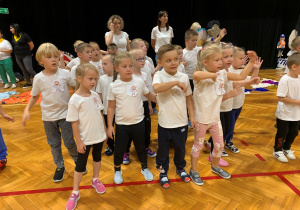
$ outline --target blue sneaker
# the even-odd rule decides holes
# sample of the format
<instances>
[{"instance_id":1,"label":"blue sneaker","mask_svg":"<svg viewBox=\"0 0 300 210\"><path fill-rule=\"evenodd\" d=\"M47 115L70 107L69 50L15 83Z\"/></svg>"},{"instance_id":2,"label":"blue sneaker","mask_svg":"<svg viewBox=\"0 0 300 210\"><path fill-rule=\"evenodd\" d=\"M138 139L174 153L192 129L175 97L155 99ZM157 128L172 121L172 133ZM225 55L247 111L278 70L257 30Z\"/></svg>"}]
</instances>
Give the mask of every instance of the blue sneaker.
<instances>
[{"instance_id":1,"label":"blue sneaker","mask_svg":"<svg viewBox=\"0 0 300 210\"><path fill-rule=\"evenodd\" d=\"M146 148L147 154L149 157L156 157L157 154L149 148Z\"/></svg>"},{"instance_id":2,"label":"blue sneaker","mask_svg":"<svg viewBox=\"0 0 300 210\"><path fill-rule=\"evenodd\" d=\"M105 153L107 156L111 156L113 153L113 152L112 148L108 147L105 149Z\"/></svg>"},{"instance_id":3,"label":"blue sneaker","mask_svg":"<svg viewBox=\"0 0 300 210\"><path fill-rule=\"evenodd\" d=\"M188 127L191 128L192 128L191 122L192 121L188 120Z\"/></svg>"},{"instance_id":4,"label":"blue sneaker","mask_svg":"<svg viewBox=\"0 0 300 210\"><path fill-rule=\"evenodd\" d=\"M157 114L158 112L156 108L153 108L153 114Z\"/></svg>"},{"instance_id":5,"label":"blue sneaker","mask_svg":"<svg viewBox=\"0 0 300 210\"><path fill-rule=\"evenodd\" d=\"M115 171L114 177L114 181L116 184L120 184L123 183L122 172L120 171Z\"/></svg>"},{"instance_id":6,"label":"blue sneaker","mask_svg":"<svg viewBox=\"0 0 300 210\"><path fill-rule=\"evenodd\" d=\"M123 160L123 164L127 165L128 163L129 165L129 153L124 153Z\"/></svg>"}]
</instances>

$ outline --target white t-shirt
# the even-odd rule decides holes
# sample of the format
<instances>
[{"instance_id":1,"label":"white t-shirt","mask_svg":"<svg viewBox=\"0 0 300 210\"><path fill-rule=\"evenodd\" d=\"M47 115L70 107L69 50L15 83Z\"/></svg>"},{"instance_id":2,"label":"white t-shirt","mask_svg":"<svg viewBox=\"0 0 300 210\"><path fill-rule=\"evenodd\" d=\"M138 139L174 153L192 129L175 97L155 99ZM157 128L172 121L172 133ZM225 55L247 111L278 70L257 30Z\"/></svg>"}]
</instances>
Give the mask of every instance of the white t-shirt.
<instances>
[{"instance_id":1,"label":"white t-shirt","mask_svg":"<svg viewBox=\"0 0 300 210\"><path fill-rule=\"evenodd\" d=\"M186 73L185 70L185 68L183 64L181 62L178 67L177 71L182 73Z\"/></svg>"},{"instance_id":2,"label":"white t-shirt","mask_svg":"<svg viewBox=\"0 0 300 210\"><path fill-rule=\"evenodd\" d=\"M182 60L186 62L186 64L185 71L189 78L189 79L193 79L193 74L196 68L197 64L197 55L200 49L201 51L202 47L195 47L193 50L189 51L185 48L184 50L183 48L183 58Z\"/></svg>"},{"instance_id":3,"label":"white t-shirt","mask_svg":"<svg viewBox=\"0 0 300 210\"><path fill-rule=\"evenodd\" d=\"M50 76L45 75L42 71L35 76L31 93L31 96L38 96L42 92L42 99L40 104L42 113L42 121L54 121L66 118L67 114L68 103L70 98L69 86L75 87L75 83L71 76L70 72L67 70L58 68L57 72L54 75Z\"/></svg>"},{"instance_id":4,"label":"white t-shirt","mask_svg":"<svg viewBox=\"0 0 300 210\"><path fill-rule=\"evenodd\" d=\"M170 44L170 41L174 36L173 30L171 26L169 26L169 30L167 32L167 28L160 28L161 31L159 31L158 26L157 26L153 28L151 34L151 39L154 39L155 41L155 52L157 53L160 47L166 44Z\"/></svg>"},{"instance_id":5,"label":"white t-shirt","mask_svg":"<svg viewBox=\"0 0 300 210\"><path fill-rule=\"evenodd\" d=\"M125 51L123 52L127 51L127 40L129 37L129 35L125 32L121 31L120 35L118 35L114 34L113 37L112 43L116 44L118 48L118 51ZM111 32L110 31L105 33L105 36L109 36Z\"/></svg>"},{"instance_id":6,"label":"white t-shirt","mask_svg":"<svg viewBox=\"0 0 300 210\"><path fill-rule=\"evenodd\" d=\"M204 79L206 80L194 81L194 92L193 94L194 104L195 120L200 123L204 124L208 124L212 123L217 122L220 120L220 108L222 101L223 95L219 94L218 96L217 91L217 83L215 82L211 79ZM222 73L223 79L226 84L227 82L227 74L226 70L221 70L218 72Z\"/></svg>"},{"instance_id":7,"label":"white t-shirt","mask_svg":"<svg viewBox=\"0 0 300 210\"><path fill-rule=\"evenodd\" d=\"M115 118L116 124L121 125L131 125L136 124L142 121L144 117L144 111L142 98L142 94L148 94L149 91L144 82L144 81L138 78L132 77L132 80L129 82L123 82L122 80L118 79L111 84L108 93L108 100L116 100L116 109Z\"/></svg>"},{"instance_id":8,"label":"white t-shirt","mask_svg":"<svg viewBox=\"0 0 300 210\"><path fill-rule=\"evenodd\" d=\"M152 82L152 75L155 71L154 66L152 66L150 62L147 60L146 59L144 67L141 69L141 71L147 74L147 78L150 78L152 84ZM149 90L152 92L154 92L153 89L152 85L151 86Z\"/></svg>"},{"instance_id":9,"label":"white t-shirt","mask_svg":"<svg viewBox=\"0 0 300 210\"><path fill-rule=\"evenodd\" d=\"M241 94L233 98L233 109L238 109L242 107L244 103L245 97L245 88L243 87L241 87L242 91ZM229 72L239 74L241 73L243 69L235 69L231 66L228 70ZM248 77L244 80L250 80L251 78L250 76L246 76Z\"/></svg>"},{"instance_id":10,"label":"white t-shirt","mask_svg":"<svg viewBox=\"0 0 300 210\"><path fill-rule=\"evenodd\" d=\"M233 99L232 97L226 100L222 101L220 109L221 112L228 112L232 110L233 108ZM224 93L226 94L233 90L233 81L226 80L228 81L224 83L224 87L226 92Z\"/></svg>"},{"instance_id":11,"label":"white t-shirt","mask_svg":"<svg viewBox=\"0 0 300 210\"><path fill-rule=\"evenodd\" d=\"M134 74L131 76L142 79L144 82L146 86L149 90L152 89L152 79L148 77L146 73L144 72L140 72L143 74L141 75L136 75ZM143 94L142 96L142 100L144 101L148 101L148 100Z\"/></svg>"},{"instance_id":12,"label":"white t-shirt","mask_svg":"<svg viewBox=\"0 0 300 210\"><path fill-rule=\"evenodd\" d=\"M67 64L67 68L68 67L71 69L73 66L81 64L80 63L80 58L77 57L73 59Z\"/></svg>"},{"instance_id":13,"label":"white t-shirt","mask_svg":"<svg viewBox=\"0 0 300 210\"><path fill-rule=\"evenodd\" d=\"M293 78L287 75L284 75L280 80L278 86L277 92L277 96L282 97L287 97L291 99L295 99L299 100L300 98L300 76L297 77L299 78ZM300 119L300 106L296 104L287 103L281 102L279 100L277 107L276 113L275 114L278 119L286 121L299 121Z\"/></svg>"},{"instance_id":14,"label":"white t-shirt","mask_svg":"<svg viewBox=\"0 0 300 210\"><path fill-rule=\"evenodd\" d=\"M188 123L187 111L186 100L186 96L192 95L192 93L188 77L187 75L177 71L177 73L173 76L169 74L163 69L155 73L153 80L153 85L155 84L166 83L174 81L179 81L185 84L187 88L187 92L185 94L177 85L170 89L166 91L161 93L157 93L157 103L159 107L158 122L161 127L168 128L177 128L182 126L186 126Z\"/></svg>"},{"instance_id":15,"label":"white t-shirt","mask_svg":"<svg viewBox=\"0 0 300 210\"><path fill-rule=\"evenodd\" d=\"M298 53L297 52L296 50L292 50L288 52L287 56L290 56L294 54L294 53ZM289 72L289 69L287 65L286 66L284 73L285 73L285 74Z\"/></svg>"},{"instance_id":16,"label":"white t-shirt","mask_svg":"<svg viewBox=\"0 0 300 210\"><path fill-rule=\"evenodd\" d=\"M74 65L71 69L71 76L72 78L75 82L75 84L77 80L76 75L76 70L79 65L80 64L78 64Z\"/></svg>"},{"instance_id":17,"label":"white t-shirt","mask_svg":"<svg viewBox=\"0 0 300 210\"><path fill-rule=\"evenodd\" d=\"M8 41L4 39L0 44L0 49L3 50L8 50L6 49L12 50L12 46L9 41ZM11 55L3 52L0 52L0 60L4 60L11 57Z\"/></svg>"},{"instance_id":18,"label":"white t-shirt","mask_svg":"<svg viewBox=\"0 0 300 210\"><path fill-rule=\"evenodd\" d=\"M103 110L103 114L107 115L108 99L107 100L108 90L109 88L111 83L113 82L113 76L110 77L105 74L106 75L101 76L98 81L97 85L96 90L97 93L101 93L102 95L104 109Z\"/></svg>"},{"instance_id":19,"label":"white t-shirt","mask_svg":"<svg viewBox=\"0 0 300 210\"><path fill-rule=\"evenodd\" d=\"M97 62L90 61L91 64L95 65L99 72L99 77L105 74L102 67L102 60L101 60Z\"/></svg>"},{"instance_id":20,"label":"white t-shirt","mask_svg":"<svg viewBox=\"0 0 300 210\"><path fill-rule=\"evenodd\" d=\"M146 55L145 58L146 56L146 60L150 62L150 65L151 63L154 69L154 63L151 57L150 57Z\"/></svg>"},{"instance_id":21,"label":"white t-shirt","mask_svg":"<svg viewBox=\"0 0 300 210\"><path fill-rule=\"evenodd\" d=\"M96 92L91 91L91 95L88 97L83 97L75 93L71 97L68 107L68 112L67 116L66 121L70 122L79 121L79 127L80 135L81 139L85 145L91 145L96 144L102 142L106 139L106 134L103 122L103 118L101 114L101 110L104 109L99 96Z\"/></svg>"}]
</instances>

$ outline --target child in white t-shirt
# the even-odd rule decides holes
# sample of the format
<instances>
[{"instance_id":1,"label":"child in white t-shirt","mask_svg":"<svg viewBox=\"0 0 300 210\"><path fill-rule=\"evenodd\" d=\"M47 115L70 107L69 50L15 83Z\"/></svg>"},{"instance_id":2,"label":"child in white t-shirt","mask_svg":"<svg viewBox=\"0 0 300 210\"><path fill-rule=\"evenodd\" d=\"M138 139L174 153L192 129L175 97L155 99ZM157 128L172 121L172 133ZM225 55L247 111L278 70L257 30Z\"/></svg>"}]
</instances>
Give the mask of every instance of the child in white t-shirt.
<instances>
[{"instance_id":1,"label":"child in white t-shirt","mask_svg":"<svg viewBox=\"0 0 300 210\"><path fill-rule=\"evenodd\" d=\"M193 80L193 74L196 68L197 64L197 57L198 51L202 49L202 47L195 47L197 46L198 34L196 30L192 29L188 29L185 33L185 47L183 50L183 56L182 60L186 63L185 68L185 72L188 76L189 77L190 85L193 92L194 87Z\"/></svg>"},{"instance_id":2,"label":"child in white t-shirt","mask_svg":"<svg viewBox=\"0 0 300 210\"><path fill-rule=\"evenodd\" d=\"M89 63L92 59L92 47L87 43L82 43L78 45L76 49L77 51L78 58L80 59L80 64ZM74 81L76 81L77 80L76 75L76 70L79 64L75 64L71 69L71 75Z\"/></svg>"},{"instance_id":3,"label":"child in white t-shirt","mask_svg":"<svg viewBox=\"0 0 300 210\"><path fill-rule=\"evenodd\" d=\"M94 65L95 65L99 72L99 75L100 77L105 74L102 67L102 55L99 45L95 42L90 42L89 45L91 46L92 50L92 58L90 62L91 63Z\"/></svg>"},{"instance_id":4,"label":"child in white t-shirt","mask_svg":"<svg viewBox=\"0 0 300 210\"><path fill-rule=\"evenodd\" d=\"M64 67L69 70L71 70L73 66L78 65L79 65L80 61L81 60L77 57L73 59L66 65L68 66ZM74 50L77 54L77 48L79 44L84 43L84 42L80 40L76 40L78 41L75 41L73 45L74 46Z\"/></svg>"},{"instance_id":5,"label":"child in white t-shirt","mask_svg":"<svg viewBox=\"0 0 300 210\"><path fill-rule=\"evenodd\" d=\"M194 96L195 112L195 117L197 122L196 129L194 129L194 134L195 138L191 153L191 166L190 175L194 183L201 186L203 182L197 171L197 164L200 151L202 150L205 136L207 129L211 134L213 139L214 149L212 153L212 163L211 168L212 172L217 174L226 179L230 178L232 176L227 172L219 167L219 162L222 152L224 146L222 126L220 120L220 108L223 96L225 92L224 84L229 80L244 80L251 70L257 56L255 52L248 51L248 55L250 59L249 63L241 73L242 74L234 74L221 69L223 64L222 59L223 58L222 49L218 44L212 44L208 46L205 46L198 55L198 60L197 71L194 73L193 78L195 82Z\"/></svg>"},{"instance_id":6,"label":"child in white t-shirt","mask_svg":"<svg viewBox=\"0 0 300 210\"><path fill-rule=\"evenodd\" d=\"M186 166L185 155L185 144L187 139L188 129L188 123L187 108L189 112L192 126L195 124L192 94L188 77L187 75L177 71L179 63L177 51L173 45L168 44L161 47L158 51L158 63L163 66L163 70L156 72L153 81L153 87L156 94L157 92L157 99L159 108L158 117L158 147L156 159L156 166L160 173L160 183L163 188L169 188L170 184L167 173L169 169L169 154L170 144L172 141L175 150L174 161L176 168L176 172L184 182L189 182L190 178L183 168Z\"/></svg>"},{"instance_id":7,"label":"child in white t-shirt","mask_svg":"<svg viewBox=\"0 0 300 210\"><path fill-rule=\"evenodd\" d=\"M174 45L176 50L177 50L178 54L179 61L179 65L177 71L182 72L180 73L185 73L185 67L186 63L187 62L183 61L183 48L179 45Z\"/></svg>"},{"instance_id":8,"label":"child in white t-shirt","mask_svg":"<svg viewBox=\"0 0 300 210\"><path fill-rule=\"evenodd\" d=\"M147 181L153 181L153 176L147 167L147 156L145 146L145 132L144 113L142 95L143 95L150 100L156 102L156 98L154 94L150 92L143 80L132 76L133 72L133 61L131 55L126 52L117 52L114 58L114 65L115 71L119 73L120 77L111 84L108 94L108 125L108 136L111 138L116 133L115 138L114 165L115 170L114 181L117 184L121 184L123 181L121 169L121 166L124 154L129 141L133 140L137 155L141 163L142 170L141 171ZM115 132L112 125L114 114L115 111L116 132ZM116 79L116 75L114 75L114 79Z\"/></svg>"},{"instance_id":9,"label":"child in white t-shirt","mask_svg":"<svg viewBox=\"0 0 300 210\"><path fill-rule=\"evenodd\" d=\"M300 52L300 36L296 37L292 42L291 45L293 49L294 50L291 50L288 54L288 56L294 55L293 54L298 52L299 54ZM288 73L289 72L289 68L286 64L286 68L284 72L284 73Z\"/></svg>"},{"instance_id":10,"label":"child in white t-shirt","mask_svg":"<svg viewBox=\"0 0 300 210\"><path fill-rule=\"evenodd\" d=\"M29 112L39 98L41 92L42 94L42 100L40 104L42 112L42 118L47 139L47 141L50 146L54 162L57 166L53 179L54 182L62 181L65 173L64 161L61 146L61 137L63 138L64 144L73 160L77 162L77 151L75 142L73 138L71 123L66 121L68 107L68 103L70 98L69 86L74 87L76 82L71 78L70 72L64 69L58 68L58 65L60 53L54 45L50 43L43 43L38 49L36 53L36 58L40 65L46 68L35 76L30 98L29 102L24 111L22 122L24 126L26 125L25 121L29 120L30 116Z\"/></svg>"},{"instance_id":11,"label":"child in white t-shirt","mask_svg":"<svg viewBox=\"0 0 300 210\"><path fill-rule=\"evenodd\" d=\"M76 75L77 79L76 84L76 91L72 96L69 102L68 108L67 121L72 123L73 133L76 141L78 154L78 159L76 163L76 167L74 173L74 184L72 193L67 203L66 210L76 209L75 208L80 197L79 192L79 188L83 173L85 169L87 162L90 150L93 146L92 157L93 155L93 174L92 185L96 190L97 193L101 194L105 192L105 187L99 180L99 176L101 164L101 154L103 143L107 138L106 133L106 128L103 116L101 111L103 108L99 95L95 92L91 90L96 86L99 75L98 69L93 65L89 63L79 65L76 71Z\"/></svg>"},{"instance_id":12,"label":"child in white t-shirt","mask_svg":"<svg viewBox=\"0 0 300 210\"><path fill-rule=\"evenodd\" d=\"M294 161L296 158L293 151L291 151L291 146L298 135L299 124L300 116L300 75L300 53L295 53L289 57L287 61L287 65L290 71L280 79L278 86L277 92L278 102L277 109L275 114L277 118L276 120L277 124L277 132L275 138L275 142L273 156L281 162L288 162L288 160L285 156Z\"/></svg>"},{"instance_id":13,"label":"child in white t-shirt","mask_svg":"<svg viewBox=\"0 0 300 210\"><path fill-rule=\"evenodd\" d=\"M245 96L244 87L241 87L241 94L233 98L232 105L232 109L229 114L230 116L230 122L228 131L225 133L224 137L225 147L234 153L239 153L239 151L237 147L235 147L232 140L233 138L235 124L242 110L242 107L244 103ZM234 47L233 54L233 59L231 67L228 70L229 72L239 74L241 73L243 64L244 64L245 52L242 48L236 47ZM248 76L246 80L236 82L240 86L242 86L252 84L252 79L258 77L260 67L263 61L259 56L253 66L253 70L252 77Z\"/></svg>"},{"instance_id":14,"label":"child in white t-shirt","mask_svg":"<svg viewBox=\"0 0 300 210\"><path fill-rule=\"evenodd\" d=\"M97 84L96 91L99 95L103 103L104 108L103 110L103 114L107 128L107 116L108 98L107 100L108 90L110 86L110 85L113 81L114 68L113 67L113 60L114 56L110 54L109 54L102 56L102 67L104 71L106 74L100 77ZM108 147L105 150L105 154L108 156L112 155L114 151L114 138L115 137L111 138L108 137L107 143ZM113 119L113 123L114 125L114 121Z\"/></svg>"}]
</instances>

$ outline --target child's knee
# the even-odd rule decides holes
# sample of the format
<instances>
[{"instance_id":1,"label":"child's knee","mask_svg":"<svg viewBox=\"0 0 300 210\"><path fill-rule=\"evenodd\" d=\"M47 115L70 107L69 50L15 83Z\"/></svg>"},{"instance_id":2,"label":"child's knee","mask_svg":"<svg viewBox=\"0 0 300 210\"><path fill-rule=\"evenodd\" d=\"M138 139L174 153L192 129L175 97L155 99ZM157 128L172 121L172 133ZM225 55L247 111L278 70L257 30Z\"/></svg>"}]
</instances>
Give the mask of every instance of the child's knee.
<instances>
[{"instance_id":1,"label":"child's knee","mask_svg":"<svg viewBox=\"0 0 300 210\"><path fill-rule=\"evenodd\" d=\"M200 151L202 150L204 142L204 138L199 138L194 140L194 144L191 151L191 155L194 157L199 157Z\"/></svg>"}]
</instances>

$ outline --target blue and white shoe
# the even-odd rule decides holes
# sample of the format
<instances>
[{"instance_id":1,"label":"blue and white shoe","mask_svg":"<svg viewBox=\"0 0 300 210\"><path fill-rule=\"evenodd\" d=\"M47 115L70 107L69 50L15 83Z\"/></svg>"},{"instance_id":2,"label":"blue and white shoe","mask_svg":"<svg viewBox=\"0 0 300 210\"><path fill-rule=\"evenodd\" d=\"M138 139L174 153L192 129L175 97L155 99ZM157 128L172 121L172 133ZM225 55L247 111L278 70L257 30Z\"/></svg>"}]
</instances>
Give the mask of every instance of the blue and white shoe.
<instances>
[{"instance_id":1,"label":"blue and white shoe","mask_svg":"<svg viewBox=\"0 0 300 210\"><path fill-rule=\"evenodd\" d=\"M148 181L153 181L153 175L149 170L148 168L144 168L146 169L142 169L141 172L144 176L144 178Z\"/></svg>"},{"instance_id":2,"label":"blue and white shoe","mask_svg":"<svg viewBox=\"0 0 300 210\"><path fill-rule=\"evenodd\" d=\"M122 172L120 171L115 171L114 177L114 181L116 184L120 184L123 183Z\"/></svg>"}]
</instances>

